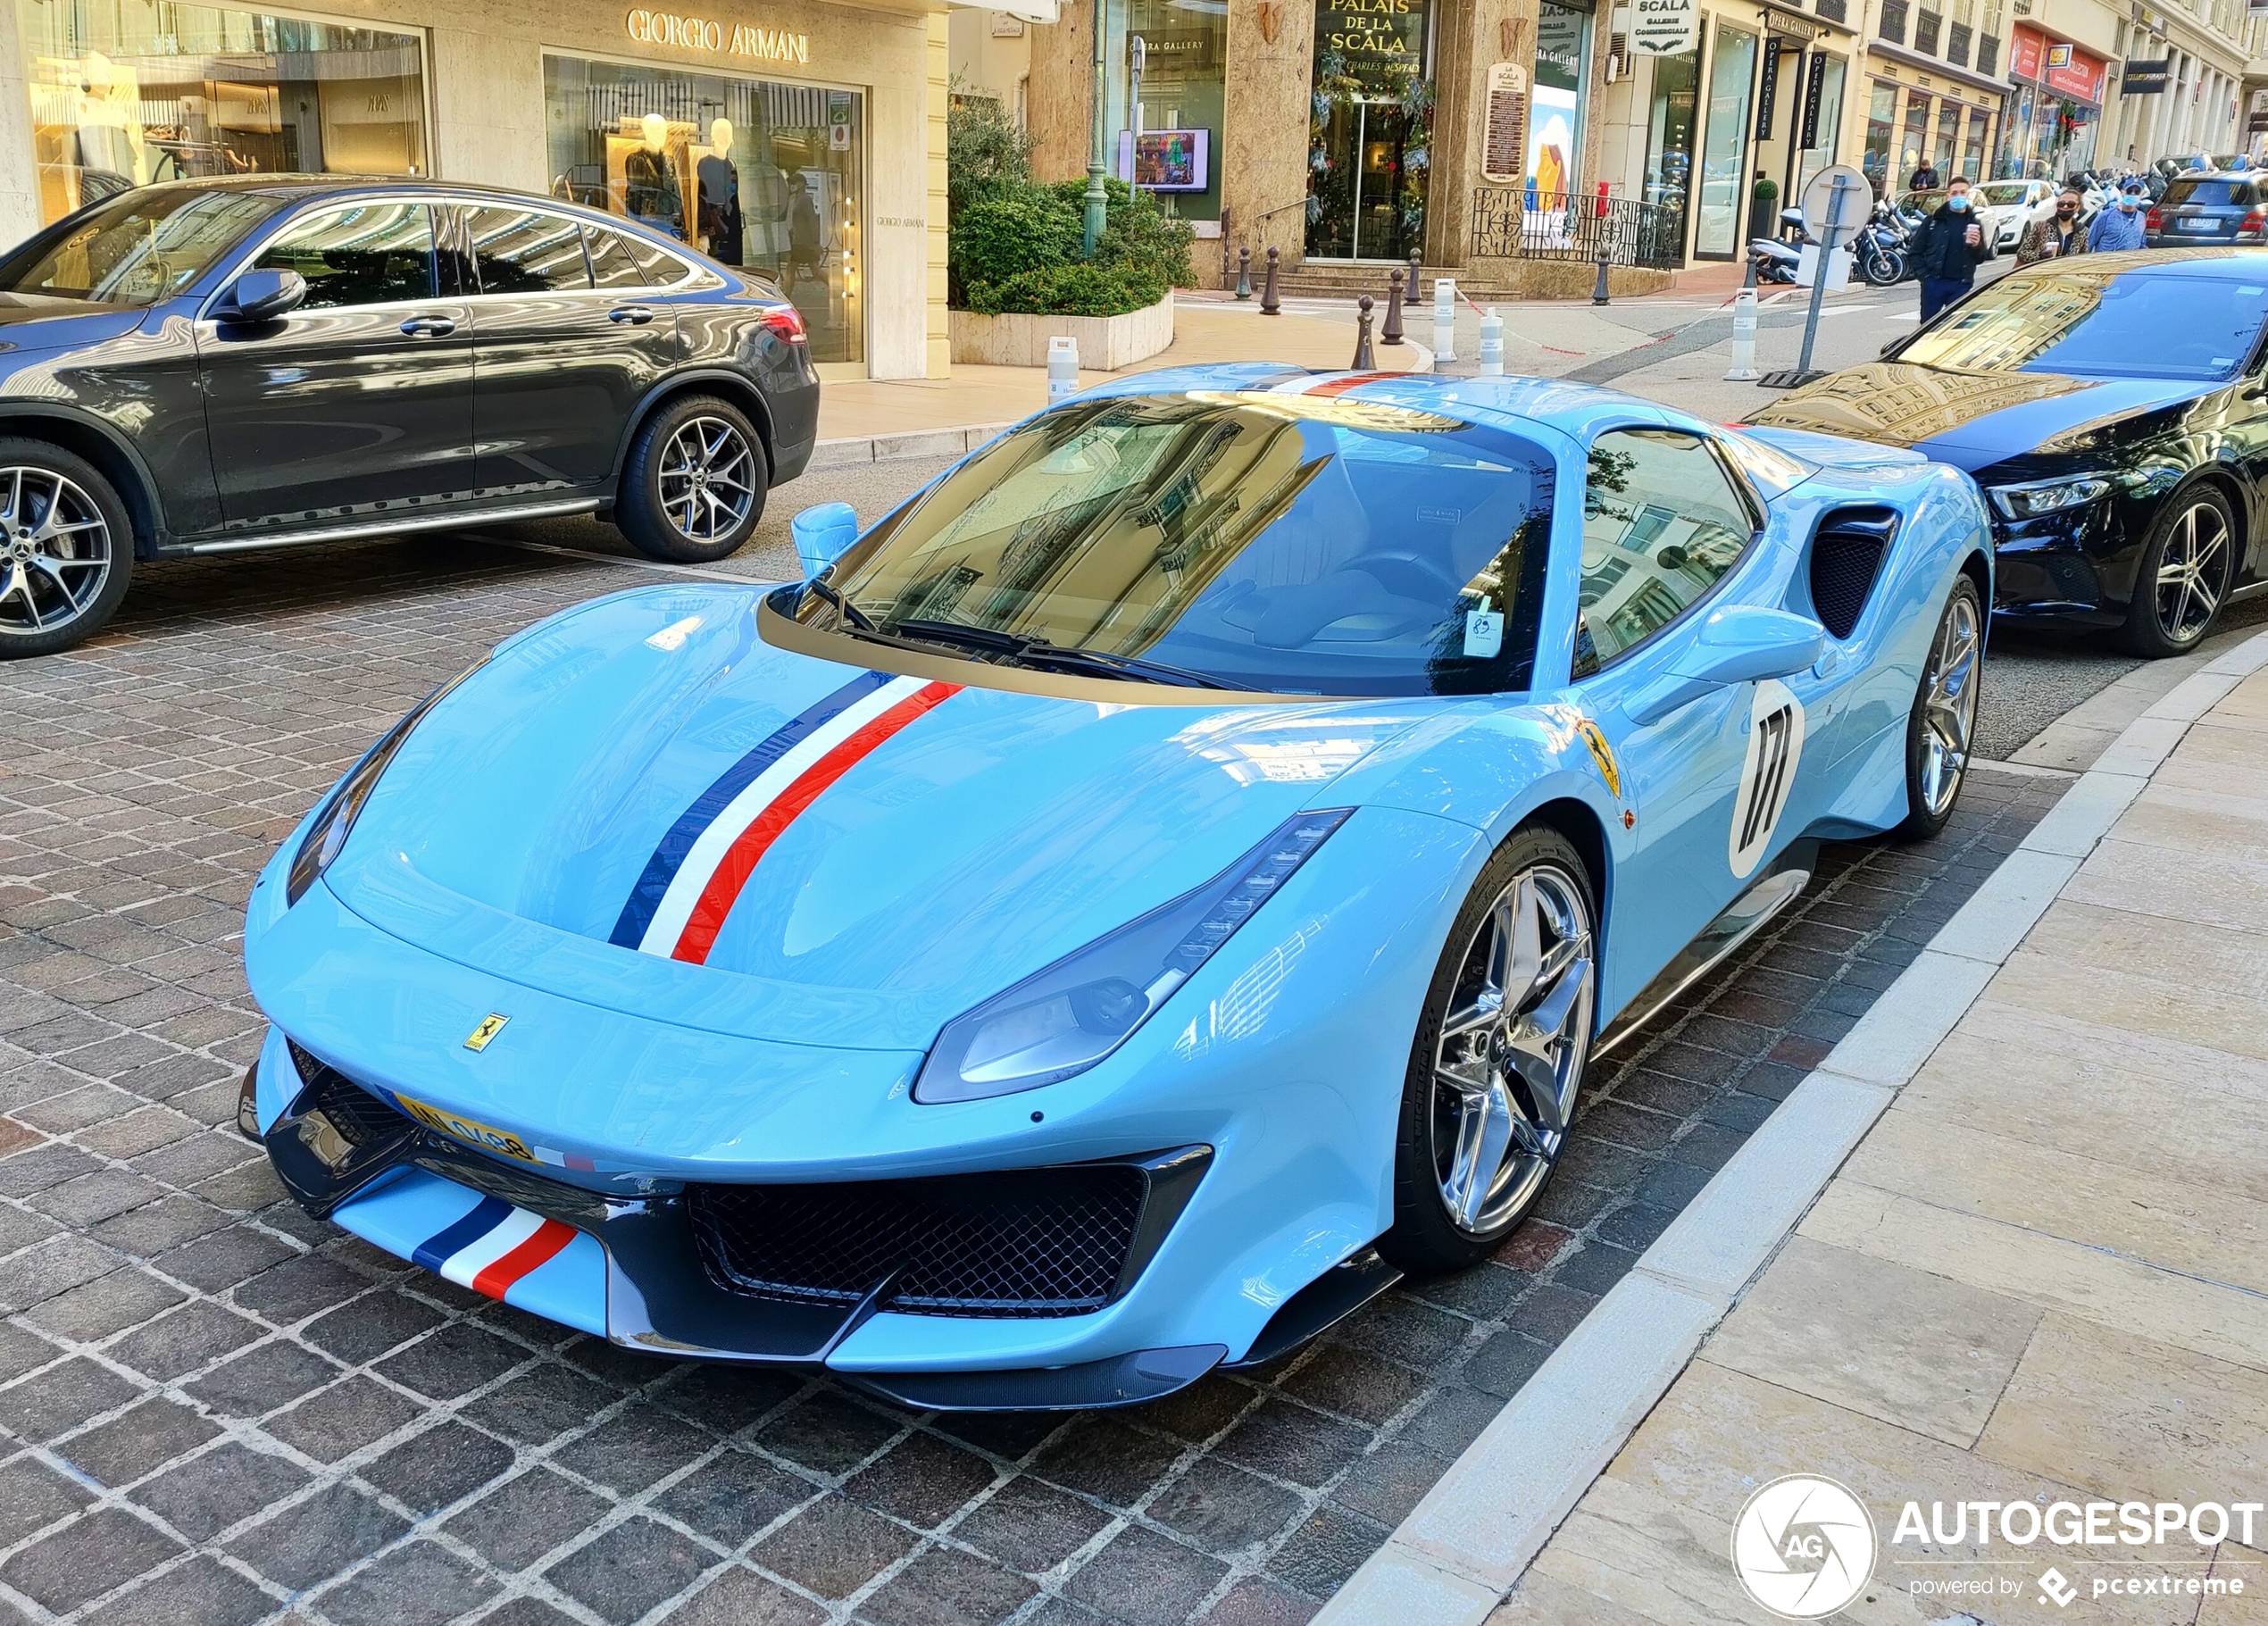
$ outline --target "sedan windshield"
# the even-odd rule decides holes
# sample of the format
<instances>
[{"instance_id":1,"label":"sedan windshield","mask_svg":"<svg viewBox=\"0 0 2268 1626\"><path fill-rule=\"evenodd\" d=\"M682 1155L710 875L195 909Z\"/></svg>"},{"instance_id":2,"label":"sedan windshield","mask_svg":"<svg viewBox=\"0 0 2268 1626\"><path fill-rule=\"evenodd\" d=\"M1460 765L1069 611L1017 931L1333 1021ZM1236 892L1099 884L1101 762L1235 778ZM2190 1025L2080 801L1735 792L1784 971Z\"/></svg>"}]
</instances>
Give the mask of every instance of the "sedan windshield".
<instances>
[{"instance_id":1,"label":"sedan windshield","mask_svg":"<svg viewBox=\"0 0 2268 1626\"><path fill-rule=\"evenodd\" d=\"M2030 183L2022 182L1986 183L1975 189L1984 204L1996 206L2021 204L2025 202L2030 191Z\"/></svg>"},{"instance_id":2,"label":"sedan windshield","mask_svg":"<svg viewBox=\"0 0 2268 1626\"><path fill-rule=\"evenodd\" d=\"M2146 270L2097 272L2079 263L2047 272L2009 277L1975 292L1948 320L1913 338L1897 355L1897 360L1957 371L2050 372L2089 377L2214 380L2232 377L2250 354L2268 310L2268 257L2262 258L2255 278L2163 274Z\"/></svg>"},{"instance_id":3,"label":"sedan windshield","mask_svg":"<svg viewBox=\"0 0 2268 1626\"><path fill-rule=\"evenodd\" d=\"M1524 691L1530 683L1548 538L1553 464L1547 453L1519 437L1436 413L1338 397L1253 391L1123 396L1065 404L1002 437L861 542L798 606L798 619L988 660L1055 671L1299 695L1387 696Z\"/></svg>"},{"instance_id":4,"label":"sedan windshield","mask_svg":"<svg viewBox=\"0 0 2268 1626\"><path fill-rule=\"evenodd\" d=\"M0 265L0 294L84 300L119 305L146 306L170 297L196 281L215 262L276 207L274 200L255 194L167 188L130 191L87 213L55 234L43 234Z\"/></svg>"}]
</instances>

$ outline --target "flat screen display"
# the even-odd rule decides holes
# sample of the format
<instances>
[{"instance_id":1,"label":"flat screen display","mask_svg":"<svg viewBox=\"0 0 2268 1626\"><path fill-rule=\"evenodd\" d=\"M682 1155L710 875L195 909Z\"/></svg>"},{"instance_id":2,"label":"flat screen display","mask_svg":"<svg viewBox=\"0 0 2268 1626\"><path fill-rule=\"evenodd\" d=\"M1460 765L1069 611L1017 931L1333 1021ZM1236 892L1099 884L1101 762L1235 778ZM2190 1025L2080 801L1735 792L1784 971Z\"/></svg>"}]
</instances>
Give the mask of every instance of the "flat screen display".
<instances>
[{"instance_id":1,"label":"flat screen display","mask_svg":"<svg viewBox=\"0 0 2268 1626\"><path fill-rule=\"evenodd\" d=\"M1138 136L1130 131L1121 131L1119 176L1138 188L1161 193L1203 193L1209 186L1209 129L1203 129L1145 130Z\"/></svg>"}]
</instances>

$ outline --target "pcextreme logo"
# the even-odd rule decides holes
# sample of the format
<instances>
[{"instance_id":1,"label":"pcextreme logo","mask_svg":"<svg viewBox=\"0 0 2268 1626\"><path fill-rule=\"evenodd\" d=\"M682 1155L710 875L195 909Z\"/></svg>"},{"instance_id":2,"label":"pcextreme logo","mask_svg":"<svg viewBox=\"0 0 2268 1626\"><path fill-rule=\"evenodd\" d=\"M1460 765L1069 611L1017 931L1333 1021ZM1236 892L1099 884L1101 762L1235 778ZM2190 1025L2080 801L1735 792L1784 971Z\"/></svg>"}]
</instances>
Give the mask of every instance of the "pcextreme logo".
<instances>
[{"instance_id":1,"label":"pcextreme logo","mask_svg":"<svg viewBox=\"0 0 2268 1626\"><path fill-rule=\"evenodd\" d=\"M1872 1578L1877 1550L1876 1530L1867 1509L1850 1490L1831 1480L1797 1473L1770 1481L1751 1496L1736 1520L1731 1538L1731 1559L1737 1577L1753 1600L1775 1615L1792 1620L1815 1620L1846 1607L1856 1598Z\"/></svg>"}]
</instances>

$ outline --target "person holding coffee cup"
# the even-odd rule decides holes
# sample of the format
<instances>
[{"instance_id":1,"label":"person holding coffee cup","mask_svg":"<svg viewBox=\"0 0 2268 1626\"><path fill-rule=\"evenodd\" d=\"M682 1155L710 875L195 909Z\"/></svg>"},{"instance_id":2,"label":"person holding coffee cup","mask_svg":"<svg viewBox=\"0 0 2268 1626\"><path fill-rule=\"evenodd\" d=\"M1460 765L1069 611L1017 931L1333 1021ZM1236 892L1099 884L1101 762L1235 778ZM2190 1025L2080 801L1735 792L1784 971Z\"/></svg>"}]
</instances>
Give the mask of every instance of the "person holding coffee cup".
<instances>
[{"instance_id":1,"label":"person holding coffee cup","mask_svg":"<svg viewBox=\"0 0 2268 1626\"><path fill-rule=\"evenodd\" d=\"M2077 187L2067 185L2059 193L2053 213L2031 221L2023 232L2014 261L2018 268L2047 259L2065 257L2088 251L2087 235L2078 221L2084 199Z\"/></svg>"},{"instance_id":2,"label":"person holding coffee cup","mask_svg":"<svg viewBox=\"0 0 2268 1626\"><path fill-rule=\"evenodd\" d=\"M1992 256L1992 247L1975 213L1968 179L1957 176L1950 181L1946 200L1914 234L1908 258L1921 286L1921 321L1926 324L1947 305L1963 297L1974 285L1975 264Z\"/></svg>"}]
</instances>

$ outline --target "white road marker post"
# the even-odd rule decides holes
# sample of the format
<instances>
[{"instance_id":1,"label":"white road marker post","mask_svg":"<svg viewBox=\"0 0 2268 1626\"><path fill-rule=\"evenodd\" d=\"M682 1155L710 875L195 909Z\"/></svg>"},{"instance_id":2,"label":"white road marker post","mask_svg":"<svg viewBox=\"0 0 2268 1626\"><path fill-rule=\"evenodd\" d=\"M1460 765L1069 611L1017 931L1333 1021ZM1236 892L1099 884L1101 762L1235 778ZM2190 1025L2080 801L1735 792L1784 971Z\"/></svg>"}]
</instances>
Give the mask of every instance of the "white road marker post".
<instances>
[{"instance_id":1,"label":"white road marker post","mask_svg":"<svg viewBox=\"0 0 2268 1626\"><path fill-rule=\"evenodd\" d=\"M1484 377L1500 377L1504 375L1503 322L1493 305L1486 309L1480 325L1479 358L1479 374Z\"/></svg>"},{"instance_id":2,"label":"white road marker post","mask_svg":"<svg viewBox=\"0 0 2268 1626\"><path fill-rule=\"evenodd\" d=\"M1049 340L1047 361L1047 398L1051 405L1067 398L1077 392L1079 363L1076 338L1070 336L1052 336Z\"/></svg>"},{"instance_id":3,"label":"white road marker post","mask_svg":"<svg viewBox=\"0 0 2268 1626\"><path fill-rule=\"evenodd\" d=\"M1433 348L1437 363L1455 360L1454 337L1456 294L1454 278L1437 277L1433 286Z\"/></svg>"},{"instance_id":4,"label":"white road marker post","mask_svg":"<svg viewBox=\"0 0 2268 1626\"><path fill-rule=\"evenodd\" d=\"M1732 364L1723 378L1728 381L1755 381L1762 376L1755 364L1755 338L1757 322L1757 305L1752 270L1750 278L1737 293L1734 306L1732 329Z\"/></svg>"}]
</instances>

